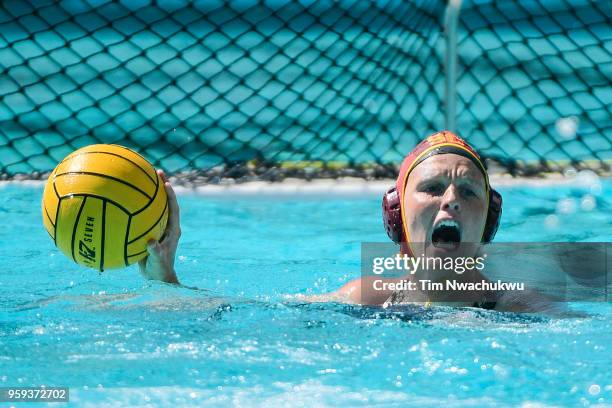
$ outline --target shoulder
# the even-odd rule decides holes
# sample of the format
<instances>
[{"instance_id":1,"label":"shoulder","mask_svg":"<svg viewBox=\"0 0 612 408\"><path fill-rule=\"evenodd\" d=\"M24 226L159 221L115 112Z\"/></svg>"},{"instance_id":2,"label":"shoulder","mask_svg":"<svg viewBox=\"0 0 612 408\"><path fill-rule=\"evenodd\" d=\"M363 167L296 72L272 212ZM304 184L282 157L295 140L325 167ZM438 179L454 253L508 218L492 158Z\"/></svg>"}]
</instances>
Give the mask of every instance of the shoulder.
<instances>
[{"instance_id":1,"label":"shoulder","mask_svg":"<svg viewBox=\"0 0 612 408\"><path fill-rule=\"evenodd\" d=\"M505 291L500 293L496 300L495 310L508 312L529 313L562 312L564 309L561 302L534 289L527 289L523 291Z\"/></svg>"},{"instance_id":2,"label":"shoulder","mask_svg":"<svg viewBox=\"0 0 612 408\"><path fill-rule=\"evenodd\" d=\"M356 279L349 282L343 286L336 292L339 299L343 299L345 302L366 305L381 305L392 295L393 291L384 289L382 289L373 283L380 280L380 277L373 276L369 276Z\"/></svg>"}]
</instances>

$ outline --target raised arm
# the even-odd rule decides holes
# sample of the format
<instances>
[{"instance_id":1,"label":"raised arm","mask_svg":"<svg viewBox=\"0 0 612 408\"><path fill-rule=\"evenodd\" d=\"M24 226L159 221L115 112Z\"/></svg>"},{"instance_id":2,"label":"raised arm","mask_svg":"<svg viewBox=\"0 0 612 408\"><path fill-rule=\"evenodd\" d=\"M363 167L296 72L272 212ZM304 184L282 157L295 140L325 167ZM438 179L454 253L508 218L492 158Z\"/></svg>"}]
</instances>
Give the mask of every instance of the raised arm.
<instances>
[{"instance_id":1,"label":"raised arm","mask_svg":"<svg viewBox=\"0 0 612 408\"><path fill-rule=\"evenodd\" d=\"M163 170L156 170L164 182L164 187L168 196L169 213L167 227L160 241L150 241L147 246L148 256L139 262L140 273L147 279L154 280L159 280L167 283L180 284L174 268L174 263L179 239L181 234L180 223L180 211L176 195L167 178Z\"/></svg>"}]
</instances>

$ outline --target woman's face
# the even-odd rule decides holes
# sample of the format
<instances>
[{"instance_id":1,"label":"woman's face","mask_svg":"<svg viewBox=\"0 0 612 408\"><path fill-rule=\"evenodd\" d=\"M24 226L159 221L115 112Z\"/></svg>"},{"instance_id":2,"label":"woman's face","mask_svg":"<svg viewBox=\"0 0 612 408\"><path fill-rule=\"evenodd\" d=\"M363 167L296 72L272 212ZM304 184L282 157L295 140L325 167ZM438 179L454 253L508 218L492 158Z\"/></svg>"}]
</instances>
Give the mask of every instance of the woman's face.
<instances>
[{"instance_id":1,"label":"woman's face","mask_svg":"<svg viewBox=\"0 0 612 408\"><path fill-rule=\"evenodd\" d=\"M409 175L404 194L404 209L411 247L415 257L424 254L428 256L448 256L464 254L475 243L480 243L485 225L487 212L487 194L484 176L475 164L468 158L455 154L440 154L428 158L416 166Z\"/></svg>"}]
</instances>

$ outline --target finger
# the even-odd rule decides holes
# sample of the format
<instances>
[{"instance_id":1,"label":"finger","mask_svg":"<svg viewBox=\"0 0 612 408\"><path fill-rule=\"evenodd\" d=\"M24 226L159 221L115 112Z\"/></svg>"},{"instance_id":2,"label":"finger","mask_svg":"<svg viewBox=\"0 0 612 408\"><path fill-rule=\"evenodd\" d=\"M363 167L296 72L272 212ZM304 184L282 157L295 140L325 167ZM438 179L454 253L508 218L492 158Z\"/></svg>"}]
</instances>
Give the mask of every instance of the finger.
<instances>
[{"instance_id":1,"label":"finger","mask_svg":"<svg viewBox=\"0 0 612 408\"><path fill-rule=\"evenodd\" d=\"M171 234L177 235L177 233L180 228L179 222L180 218L180 211L176 197L176 195L171 185L165 172L161 169L157 169L157 173L164 182L164 187L166 191L168 197L169 211L169 218L167 227L161 240L159 241L164 241L169 232Z\"/></svg>"},{"instance_id":2,"label":"finger","mask_svg":"<svg viewBox=\"0 0 612 408\"><path fill-rule=\"evenodd\" d=\"M169 181L167 176L164 171L165 170L159 169L157 169L157 173L163 181L164 183Z\"/></svg>"},{"instance_id":3,"label":"finger","mask_svg":"<svg viewBox=\"0 0 612 408\"><path fill-rule=\"evenodd\" d=\"M178 234L180 227L180 210L175 192L169 182L166 182L164 185L168 198L169 214L167 230L174 234Z\"/></svg>"}]
</instances>

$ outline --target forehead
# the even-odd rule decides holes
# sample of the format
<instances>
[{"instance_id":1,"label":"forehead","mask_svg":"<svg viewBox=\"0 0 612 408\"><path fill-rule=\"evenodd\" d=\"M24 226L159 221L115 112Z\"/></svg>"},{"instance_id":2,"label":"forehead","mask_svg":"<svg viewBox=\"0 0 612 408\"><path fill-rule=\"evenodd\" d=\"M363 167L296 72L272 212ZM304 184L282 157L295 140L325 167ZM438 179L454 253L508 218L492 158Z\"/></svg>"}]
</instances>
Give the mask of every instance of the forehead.
<instances>
[{"instance_id":1,"label":"forehead","mask_svg":"<svg viewBox=\"0 0 612 408\"><path fill-rule=\"evenodd\" d=\"M425 179L437 177L462 178L477 182L484 183L484 176L478 167L469 159L463 156L455 154L439 154L429 157L417 165L412 171L409 177L409 181L412 180L416 182Z\"/></svg>"}]
</instances>

